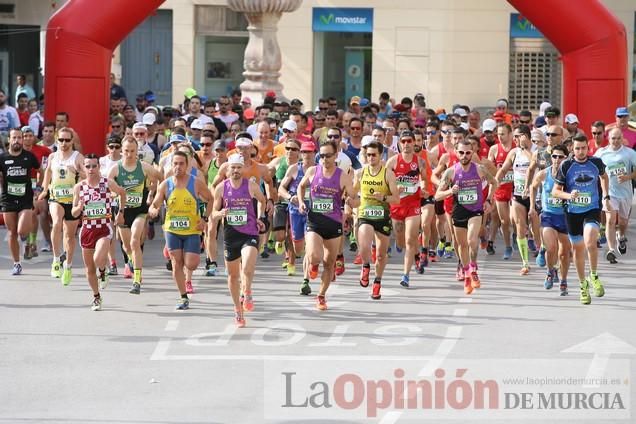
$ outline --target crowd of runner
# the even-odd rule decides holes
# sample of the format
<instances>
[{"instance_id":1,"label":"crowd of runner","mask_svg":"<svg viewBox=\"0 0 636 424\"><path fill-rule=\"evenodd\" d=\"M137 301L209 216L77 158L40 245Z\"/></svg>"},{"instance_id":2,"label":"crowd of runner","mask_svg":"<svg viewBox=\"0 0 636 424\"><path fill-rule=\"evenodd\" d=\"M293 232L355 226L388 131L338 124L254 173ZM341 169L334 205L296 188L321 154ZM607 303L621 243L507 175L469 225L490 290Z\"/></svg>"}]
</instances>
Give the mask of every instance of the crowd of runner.
<instances>
[{"instance_id":1,"label":"crowd of runner","mask_svg":"<svg viewBox=\"0 0 636 424\"><path fill-rule=\"evenodd\" d=\"M636 130L629 121L629 109L617 107L615 123L594 122L590 128L580 128L577 116L568 113L562 121L559 108L543 102L537 115L529 111L513 112L503 98L485 116L465 105L454 105L450 111L429 109L422 94L396 102L383 92L376 103L353 96L344 110L333 97L320 99L316 111L305 111L301 100L281 101L268 92L263 105L255 105L238 91L212 102L188 88L182 106L158 108L148 93L138 96L133 106L114 95L105 157L83 153L79 135L70 126L68 113L58 112L55 121L19 126L0 120L7 141L0 156L1 206L13 263L11 275L21 275L25 262L43 252L51 252L51 277L70 285L78 238L86 276L93 294L92 310L102 309L102 292L121 268L124 278L131 278L130 294L140 295L143 291L144 241L156 237L155 226L163 225L164 255L178 290L177 310L187 309L194 289L193 276L205 254L205 276L217 276L220 242L237 327L246 326L245 313L256 309L252 288L256 261L274 254L281 256L283 272L299 279L298 293L307 296L315 292L316 309L326 310L329 285L345 272L345 247L352 251L353 263L359 267L359 284L380 301L383 283L407 288L427 282L411 273L423 274L435 261L456 261L455 277L468 296L482 286L478 262L479 251L520 262L520 274L537 281L531 267L543 268L541 283L547 291L558 285L559 296L568 296L570 262L574 262L581 304L591 304L591 294L601 298L606 291L598 271L598 251L606 245L604 259L615 265L627 251L627 233L636 176ZM382 281L389 255L403 255L402 275L397 282ZM12 114L4 92L0 92L0 115Z\"/></svg>"}]
</instances>

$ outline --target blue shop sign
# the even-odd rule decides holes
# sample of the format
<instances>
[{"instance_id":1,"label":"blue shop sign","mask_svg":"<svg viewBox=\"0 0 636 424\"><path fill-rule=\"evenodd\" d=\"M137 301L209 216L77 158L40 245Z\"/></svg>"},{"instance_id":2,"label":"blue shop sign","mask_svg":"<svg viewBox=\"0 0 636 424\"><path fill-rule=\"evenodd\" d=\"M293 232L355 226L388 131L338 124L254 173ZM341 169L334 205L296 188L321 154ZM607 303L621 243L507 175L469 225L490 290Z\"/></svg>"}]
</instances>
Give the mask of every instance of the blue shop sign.
<instances>
[{"instance_id":1,"label":"blue shop sign","mask_svg":"<svg viewBox=\"0 0 636 424\"><path fill-rule=\"evenodd\" d=\"M313 8L312 26L313 32L361 32L368 33L373 32L373 8Z\"/></svg>"},{"instance_id":2,"label":"blue shop sign","mask_svg":"<svg viewBox=\"0 0 636 424\"><path fill-rule=\"evenodd\" d=\"M543 34L525 17L518 13L512 13L510 16L510 38L544 38Z\"/></svg>"}]
</instances>

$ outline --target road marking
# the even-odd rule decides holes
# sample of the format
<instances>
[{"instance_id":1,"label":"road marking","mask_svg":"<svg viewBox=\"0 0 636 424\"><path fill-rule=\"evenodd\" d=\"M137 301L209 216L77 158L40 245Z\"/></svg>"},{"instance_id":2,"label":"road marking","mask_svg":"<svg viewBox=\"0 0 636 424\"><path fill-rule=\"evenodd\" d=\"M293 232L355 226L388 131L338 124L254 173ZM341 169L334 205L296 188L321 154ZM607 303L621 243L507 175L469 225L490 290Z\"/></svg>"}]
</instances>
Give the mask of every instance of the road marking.
<instances>
[{"instance_id":1,"label":"road marking","mask_svg":"<svg viewBox=\"0 0 636 424\"><path fill-rule=\"evenodd\" d=\"M169 320L166 324L165 331L176 331L179 325L179 320Z\"/></svg>"},{"instance_id":2,"label":"road marking","mask_svg":"<svg viewBox=\"0 0 636 424\"><path fill-rule=\"evenodd\" d=\"M459 299L459 303L471 303L473 302L473 298L471 297L464 297Z\"/></svg>"}]
</instances>

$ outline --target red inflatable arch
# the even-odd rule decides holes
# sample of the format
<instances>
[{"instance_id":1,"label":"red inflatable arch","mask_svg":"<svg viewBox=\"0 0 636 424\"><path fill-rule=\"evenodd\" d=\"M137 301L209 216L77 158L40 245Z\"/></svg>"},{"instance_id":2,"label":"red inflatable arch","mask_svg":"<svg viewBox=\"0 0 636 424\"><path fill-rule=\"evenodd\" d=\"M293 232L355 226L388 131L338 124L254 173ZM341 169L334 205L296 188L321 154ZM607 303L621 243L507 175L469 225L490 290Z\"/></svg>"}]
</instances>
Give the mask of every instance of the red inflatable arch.
<instances>
[{"instance_id":1,"label":"red inflatable arch","mask_svg":"<svg viewBox=\"0 0 636 424\"><path fill-rule=\"evenodd\" d=\"M69 112L71 124L79 133L84 152L104 154L104 136L107 131L107 113L109 109L109 77L113 50L133 29L160 6L163 0L132 1L128 0L71 0L49 20L46 43L45 78L46 108L45 112L47 119L53 119L56 111ZM625 104L627 89L627 48L625 27L597 0L578 0L574 8L572 0L508 0L521 14L525 16L552 42L562 55L564 88L564 111L576 113L581 121L581 127L587 129L594 118L611 121L616 107ZM572 25L563 22L577 23Z\"/></svg>"}]
</instances>

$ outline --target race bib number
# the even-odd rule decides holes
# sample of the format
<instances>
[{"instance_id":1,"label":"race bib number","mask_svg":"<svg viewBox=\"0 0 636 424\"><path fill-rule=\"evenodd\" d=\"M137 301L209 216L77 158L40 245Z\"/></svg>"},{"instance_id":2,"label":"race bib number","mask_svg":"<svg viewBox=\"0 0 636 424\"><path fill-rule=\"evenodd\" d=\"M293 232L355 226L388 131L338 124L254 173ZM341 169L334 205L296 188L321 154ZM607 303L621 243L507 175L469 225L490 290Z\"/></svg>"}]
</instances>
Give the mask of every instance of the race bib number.
<instances>
[{"instance_id":1,"label":"race bib number","mask_svg":"<svg viewBox=\"0 0 636 424\"><path fill-rule=\"evenodd\" d=\"M398 188L403 186L404 190L400 193L400 197L404 197L409 195L414 194L417 192L418 186L417 184L409 181L398 181L397 184Z\"/></svg>"},{"instance_id":2,"label":"race bib number","mask_svg":"<svg viewBox=\"0 0 636 424\"><path fill-rule=\"evenodd\" d=\"M364 218L373 219L383 219L385 216L385 211L384 207L375 205L377 206L367 206L365 207L365 211Z\"/></svg>"},{"instance_id":3,"label":"race bib number","mask_svg":"<svg viewBox=\"0 0 636 424\"><path fill-rule=\"evenodd\" d=\"M319 213L329 213L334 211L333 199L321 198L314 198L312 202L312 211Z\"/></svg>"},{"instance_id":4,"label":"race bib number","mask_svg":"<svg viewBox=\"0 0 636 424\"><path fill-rule=\"evenodd\" d=\"M582 193L578 193L577 197L573 199L570 203L574 206L585 207L590 205L592 201L592 198L591 193L587 192L580 192Z\"/></svg>"},{"instance_id":5,"label":"race bib number","mask_svg":"<svg viewBox=\"0 0 636 424\"><path fill-rule=\"evenodd\" d=\"M127 192L126 195L126 206L129 207L133 208L140 207L142 203L142 193L136 192Z\"/></svg>"},{"instance_id":6,"label":"race bib number","mask_svg":"<svg viewBox=\"0 0 636 424\"><path fill-rule=\"evenodd\" d=\"M627 174L627 168L623 162L618 162L607 167L607 172L610 177L616 177Z\"/></svg>"},{"instance_id":7,"label":"race bib number","mask_svg":"<svg viewBox=\"0 0 636 424\"><path fill-rule=\"evenodd\" d=\"M508 171L504 176L502 180L502 183L508 183L513 182L514 178L514 172L512 171Z\"/></svg>"},{"instance_id":8,"label":"race bib number","mask_svg":"<svg viewBox=\"0 0 636 424\"><path fill-rule=\"evenodd\" d=\"M238 226L247 224L247 208L237 208L235 209L229 209L226 218L226 220L229 225Z\"/></svg>"},{"instance_id":9,"label":"race bib number","mask_svg":"<svg viewBox=\"0 0 636 424\"><path fill-rule=\"evenodd\" d=\"M525 189L525 179L521 179L519 178L514 180L514 194L517 195L522 195Z\"/></svg>"},{"instance_id":10,"label":"race bib number","mask_svg":"<svg viewBox=\"0 0 636 424\"><path fill-rule=\"evenodd\" d=\"M169 229L172 230L186 230L190 229L190 219L187 217L182 217L174 216L176 217L171 217L169 224Z\"/></svg>"},{"instance_id":11,"label":"race bib number","mask_svg":"<svg viewBox=\"0 0 636 424\"><path fill-rule=\"evenodd\" d=\"M478 199L478 194L476 189L471 188L469 189L461 189L458 193L458 200L459 204L464 205L471 205L476 203Z\"/></svg>"},{"instance_id":12,"label":"race bib number","mask_svg":"<svg viewBox=\"0 0 636 424\"><path fill-rule=\"evenodd\" d=\"M56 186L53 190L54 197L57 199L67 198L71 198L73 194L71 189L73 189L71 185L58 185L60 186Z\"/></svg>"},{"instance_id":13,"label":"race bib number","mask_svg":"<svg viewBox=\"0 0 636 424\"><path fill-rule=\"evenodd\" d=\"M563 203L562 199L556 197L550 196L548 196L547 199L548 206L553 207L560 207L564 204Z\"/></svg>"},{"instance_id":14,"label":"race bib number","mask_svg":"<svg viewBox=\"0 0 636 424\"><path fill-rule=\"evenodd\" d=\"M24 183L14 183L8 182L7 189L7 193L14 196L24 196L26 192L26 184Z\"/></svg>"},{"instance_id":15,"label":"race bib number","mask_svg":"<svg viewBox=\"0 0 636 424\"><path fill-rule=\"evenodd\" d=\"M92 202L85 205L84 212L85 217L90 219L107 218L107 211L105 202Z\"/></svg>"}]
</instances>

